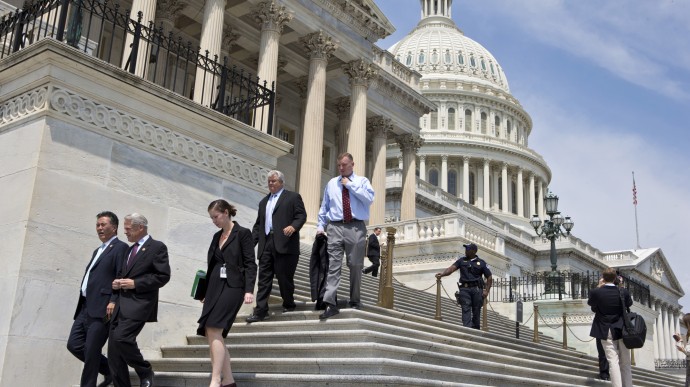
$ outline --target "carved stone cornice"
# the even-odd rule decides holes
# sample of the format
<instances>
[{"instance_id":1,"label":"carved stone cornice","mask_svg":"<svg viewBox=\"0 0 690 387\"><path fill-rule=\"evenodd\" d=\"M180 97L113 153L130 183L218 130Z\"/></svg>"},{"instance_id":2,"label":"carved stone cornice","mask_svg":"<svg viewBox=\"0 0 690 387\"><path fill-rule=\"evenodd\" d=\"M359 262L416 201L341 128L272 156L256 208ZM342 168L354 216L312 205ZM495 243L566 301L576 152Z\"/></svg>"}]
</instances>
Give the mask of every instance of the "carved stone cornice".
<instances>
[{"instance_id":1,"label":"carved stone cornice","mask_svg":"<svg viewBox=\"0 0 690 387\"><path fill-rule=\"evenodd\" d=\"M409 134L402 135L398 135L395 139L399 146L401 151L403 154L409 152L416 153L423 144L424 140L420 137Z\"/></svg>"},{"instance_id":2,"label":"carved stone cornice","mask_svg":"<svg viewBox=\"0 0 690 387\"><path fill-rule=\"evenodd\" d=\"M394 32L395 28L389 23L387 23L362 0L318 0L320 4L340 21L346 24L368 40L372 42L385 38Z\"/></svg>"},{"instance_id":3,"label":"carved stone cornice","mask_svg":"<svg viewBox=\"0 0 690 387\"><path fill-rule=\"evenodd\" d=\"M367 129L371 131L374 138L378 137L387 138L387 133L393 129L392 119L381 116L375 116L367 119Z\"/></svg>"},{"instance_id":4,"label":"carved stone cornice","mask_svg":"<svg viewBox=\"0 0 690 387\"><path fill-rule=\"evenodd\" d=\"M287 10L285 6L279 5L273 0L261 2L252 10L252 15L257 23L260 24L262 31L267 30L282 33L284 26L294 18L294 14L290 11Z\"/></svg>"},{"instance_id":5,"label":"carved stone cornice","mask_svg":"<svg viewBox=\"0 0 690 387\"><path fill-rule=\"evenodd\" d=\"M368 88L371 80L374 79L377 74L376 68L369 62L362 59L355 60L341 66L343 71L349 78L349 82L351 86L363 86Z\"/></svg>"},{"instance_id":6,"label":"carved stone cornice","mask_svg":"<svg viewBox=\"0 0 690 387\"><path fill-rule=\"evenodd\" d=\"M174 26L176 20L180 13L187 5L187 3L179 0L157 0L156 13L156 21L168 21Z\"/></svg>"},{"instance_id":7,"label":"carved stone cornice","mask_svg":"<svg viewBox=\"0 0 690 387\"><path fill-rule=\"evenodd\" d=\"M333 40L331 36L326 35L323 31L319 31L304 36L299 39L303 45L310 59L319 59L328 60L338 47L339 41Z\"/></svg>"},{"instance_id":8,"label":"carved stone cornice","mask_svg":"<svg viewBox=\"0 0 690 387\"><path fill-rule=\"evenodd\" d=\"M67 121L77 122L82 126L103 135L133 146L188 164L218 176L223 176L260 190L265 189L266 177L269 169L256 165L248 160L224 150L164 127L160 126L128 113L57 86L42 86L6 101L0 107L0 128L6 128L8 123L19 120L46 110L50 110L64 117Z\"/></svg>"},{"instance_id":9,"label":"carved stone cornice","mask_svg":"<svg viewBox=\"0 0 690 387\"><path fill-rule=\"evenodd\" d=\"M427 114L437 109L436 104L402 81L398 79L393 75L380 68L378 65L374 65L378 72L372 83L372 88L383 96L392 100L401 105L406 107L420 116Z\"/></svg>"},{"instance_id":10,"label":"carved stone cornice","mask_svg":"<svg viewBox=\"0 0 690 387\"><path fill-rule=\"evenodd\" d=\"M333 107L335 110L339 119L348 119L350 115L350 104L351 102L349 97L340 97L333 103Z\"/></svg>"}]
</instances>

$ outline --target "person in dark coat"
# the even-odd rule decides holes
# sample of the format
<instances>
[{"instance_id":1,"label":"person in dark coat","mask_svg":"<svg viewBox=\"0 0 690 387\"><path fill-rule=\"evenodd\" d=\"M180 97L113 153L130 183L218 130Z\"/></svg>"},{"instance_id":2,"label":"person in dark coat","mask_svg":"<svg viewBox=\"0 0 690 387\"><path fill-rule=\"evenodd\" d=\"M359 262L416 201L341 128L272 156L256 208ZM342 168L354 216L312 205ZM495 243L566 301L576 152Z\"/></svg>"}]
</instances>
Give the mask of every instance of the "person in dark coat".
<instances>
[{"instance_id":1,"label":"person in dark coat","mask_svg":"<svg viewBox=\"0 0 690 387\"><path fill-rule=\"evenodd\" d=\"M372 263L372 265L362 270L362 273L365 274L371 273L373 277L377 277L380 264L380 244L378 238L381 233L381 227L376 227L373 233L368 237L367 252L367 256Z\"/></svg>"},{"instance_id":2,"label":"person in dark coat","mask_svg":"<svg viewBox=\"0 0 690 387\"><path fill-rule=\"evenodd\" d=\"M589 295L588 303L595 315L589 335L600 341L609 364L609 373L611 382L614 387L632 387L631 361L630 350L625 347L622 341L623 315L624 307L629 308L632 304L632 300L627 289L621 289L614 284L617 277L615 269L609 267L603 271L602 277L604 282L603 286L593 289ZM621 294L625 304L621 306Z\"/></svg>"},{"instance_id":3,"label":"person in dark coat","mask_svg":"<svg viewBox=\"0 0 690 387\"><path fill-rule=\"evenodd\" d=\"M205 293L197 334L207 337L212 365L212 373L210 387L225 387L236 386L231 369L230 356L224 341L243 303L250 304L255 301L253 293L257 270L255 259L253 238L250 230L241 226L231 218L236 215L236 209L225 200L219 199L212 202L208 207L209 214L214 224L221 229L213 237L208 252L207 281L201 285L200 291Z\"/></svg>"},{"instance_id":4,"label":"person in dark coat","mask_svg":"<svg viewBox=\"0 0 690 387\"><path fill-rule=\"evenodd\" d=\"M315 310L325 310L326 306L323 300L329 264L329 259L327 249L327 243L328 239L325 234L317 234L315 241L312 247L312 252L310 260L310 280L311 300L316 302Z\"/></svg>"}]
</instances>

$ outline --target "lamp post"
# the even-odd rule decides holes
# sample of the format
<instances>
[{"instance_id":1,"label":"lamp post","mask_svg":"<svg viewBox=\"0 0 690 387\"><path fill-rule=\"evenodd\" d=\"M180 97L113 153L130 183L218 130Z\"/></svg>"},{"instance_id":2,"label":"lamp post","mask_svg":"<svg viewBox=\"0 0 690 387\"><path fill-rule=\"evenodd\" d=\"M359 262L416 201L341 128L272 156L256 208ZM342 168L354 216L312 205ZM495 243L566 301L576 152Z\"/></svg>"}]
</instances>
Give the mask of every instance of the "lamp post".
<instances>
[{"instance_id":1,"label":"lamp post","mask_svg":"<svg viewBox=\"0 0 690 387\"><path fill-rule=\"evenodd\" d=\"M570 235L570 232L574 226L574 223L569 216L563 217L558 210L558 196L549 191L544 198L545 209L549 219L542 221L536 214L531 218L530 223L537 235L549 239L551 243L550 250L550 258L552 273L555 273L557 266L557 261L555 241L562 236Z\"/></svg>"}]
</instances>

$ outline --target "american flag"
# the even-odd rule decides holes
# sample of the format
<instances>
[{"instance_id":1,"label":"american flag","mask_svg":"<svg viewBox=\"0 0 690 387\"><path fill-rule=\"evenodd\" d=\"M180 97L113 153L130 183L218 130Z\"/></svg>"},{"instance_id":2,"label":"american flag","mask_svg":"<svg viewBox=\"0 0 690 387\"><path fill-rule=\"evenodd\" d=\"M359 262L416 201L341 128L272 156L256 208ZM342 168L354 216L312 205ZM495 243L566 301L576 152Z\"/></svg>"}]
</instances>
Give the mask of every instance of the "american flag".
<instances>
[{"instance_id":1,"label":"american flag","mask_svg":"<svg viewBox=\"0 0 690 387\"><path fill-rule=\"evenodd\" d=\"M633 174L633 186L632 190L633 196L633 204L636 206L638 204L637 199L637 191L634 176L634 171Z\"/></svg>"}]
</instances>

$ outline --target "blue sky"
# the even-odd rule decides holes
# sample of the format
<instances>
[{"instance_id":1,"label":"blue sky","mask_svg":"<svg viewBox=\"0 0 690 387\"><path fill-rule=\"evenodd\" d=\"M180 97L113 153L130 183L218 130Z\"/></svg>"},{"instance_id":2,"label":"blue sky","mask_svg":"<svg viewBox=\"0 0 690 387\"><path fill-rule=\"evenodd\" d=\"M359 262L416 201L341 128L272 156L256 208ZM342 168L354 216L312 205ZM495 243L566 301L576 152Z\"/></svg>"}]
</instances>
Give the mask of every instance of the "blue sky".
<instances>
[{"instance_id":1,"label":"blue sky","mask_svg":"<svg viewBox=\"0 0 690 387\"><path fill-rule=\"evenodd\" d=\"M513 94L534 120L529 145L546 159L553 172L550 188L560 197L559 209L575 221L574 234L602 251L633 249L636 244L631 172L635 171L638 194L638 213L641 248L661 247L676 276L686 291L690 290L687 249L683 242L690 235L687 230L690 211L690 178L686 170L690 163L690 25L687 21L690 10L690 1L567 0L454 0L452 7L453 19L466 36L480 43L492 53L504 70ZM375 0L398 31L376 44L387 49L413 29L421 17L419 0ZM690 307L690 294L681 299L681 304Z\"/></svg>"}]
</instances>

